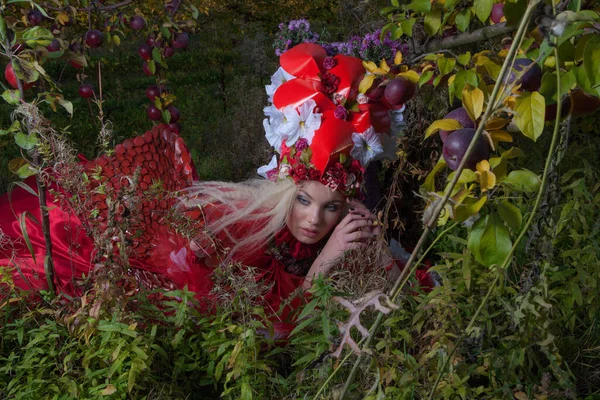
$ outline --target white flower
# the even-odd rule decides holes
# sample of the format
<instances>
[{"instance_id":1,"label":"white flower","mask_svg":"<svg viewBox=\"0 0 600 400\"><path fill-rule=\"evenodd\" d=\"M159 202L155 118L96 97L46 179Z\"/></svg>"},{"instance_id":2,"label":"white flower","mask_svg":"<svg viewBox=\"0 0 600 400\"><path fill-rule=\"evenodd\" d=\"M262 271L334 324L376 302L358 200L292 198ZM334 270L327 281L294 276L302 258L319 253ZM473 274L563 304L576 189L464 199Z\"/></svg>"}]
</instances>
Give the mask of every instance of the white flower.
<instances>
[{"instance_id":1,"label":"white flower","mask_svg":"<svg viewBox=\"0 0 600 400\"><path fill-rule=\"evenodd\" d=\"M278 153L280 153L282 143L285 138L281 133L279 127L284 123L285 119L284 114L280 111L274 106L268 106L263 109L264 113L268 118L263 121L263 126L265 131L265 135L270 145L275 148Z\"/></svg>"},{"instance_id":2,"label":"white flower","mask_svg":"<svg viewBox=\"0 0 600 400\"><path fill-rule=\"evenodd\" d=\"M394 161L398 159L398 155L396 154L397 146L397 140L395 136L391 136L386 134L380 134L383 151L374 158L377 160L387 160Z\"/></svg>"},{"instance_id":3,"label":"white flower","mask_svg":"<svg viewBox=\"0 0 600 400\"><path fill-rule=\"evenodd\" d=\"M378 155L383 152L383 149L381 141L381 135L375 132L374 128L371 126L366 131L361 134L355 132L352 134L352 138L354 145L350 153L353 158L359 160L364 167Z\"/></svg>"},{"instance_id":4,"label":"white flower","mask_svg":"<svg viewBox=\"0 0 600 400\"><path fill-rule=\"evenodd\" d=\"M287 146L291 146L300 138L306 138L309 144L311 144L316 130L321 126L321 118L322 114L313 112L316 106L316 102L312 99L309 99L302 104L297 110L294 106L288 106L284 108L283 112L285 119L283 123L279 126L278 131L285 137Z\"/></svg>"},{"instance_id":5,"label":"white flower","mask_svg":"<svg viewBox=\"0 0 600 400\"><path fill-rule=\"evenodd\" d=\"M282 164L280 167L278 175L279 180L280 179L284 179L289 175L292 168L291 165L287 164Z\"/></svg>"},{"instance_id":6,"label":"white flower","mask_svg":"<svg viewBox=\"0 0 600 400\"><path fill-rule=\"evenodd\" d=\"M274 154L273 156L269 163L257 169L257 174L267 179L268 179L267 172L273 169L277 168L277 158Z\"/></svg>"},{"instance_id":7,"label":"white flower","mask_svg":"<svg viewBox=\"0 0 600 400\"><path fill-rule=\"evenodd\" d=\"M369 98L365 95L361 93L360 92L357 96L356 101L357 99L357 103L362 104L366 104L369 102Z\"/></svg>"},{"instance_id":8,"label":"white flower","mask_svg":"<svg viewBox=\"0 0 600 400\"><path fill-rule=\"evenodd\" d=\"M391 110L388 112L390 117L390 135L397 135L404 130L406 124L404 121L403 111L406 109L404 104L400 109L396 110Z\"/></svg>"},{"instance_id":9,"label":"white flower","mask_svg":"<svg viewBox=\"0 0 600 400\"><path fill-rule=\"evenodd\" d=\"M273 101L273 96L278 87L287 81L294 79L296 77L288 73L281 67L280 67L271 78L271 85L266 85L265 87L267 94L269 98L269 102L272 103Z\"/></svg>"}]
</instances>

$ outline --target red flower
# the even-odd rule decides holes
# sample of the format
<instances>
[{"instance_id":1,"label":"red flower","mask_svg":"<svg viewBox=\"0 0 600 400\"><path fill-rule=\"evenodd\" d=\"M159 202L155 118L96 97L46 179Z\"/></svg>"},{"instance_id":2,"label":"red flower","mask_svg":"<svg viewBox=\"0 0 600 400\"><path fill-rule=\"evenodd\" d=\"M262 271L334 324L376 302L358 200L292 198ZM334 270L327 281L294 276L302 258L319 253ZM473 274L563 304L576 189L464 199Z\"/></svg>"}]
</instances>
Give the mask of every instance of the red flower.
<instances>
[{"instance_id":1,"label":"red flower","mask_svg":"<svg viewBox=\"0 0 600 400\"><path fill-rule=\"evenodd\" d=\"M325 93L332 93L336 91L338 87L340 80L340 78L330 73L326 72L321 78L321 91Z\"/></svg>"}]
</instances>

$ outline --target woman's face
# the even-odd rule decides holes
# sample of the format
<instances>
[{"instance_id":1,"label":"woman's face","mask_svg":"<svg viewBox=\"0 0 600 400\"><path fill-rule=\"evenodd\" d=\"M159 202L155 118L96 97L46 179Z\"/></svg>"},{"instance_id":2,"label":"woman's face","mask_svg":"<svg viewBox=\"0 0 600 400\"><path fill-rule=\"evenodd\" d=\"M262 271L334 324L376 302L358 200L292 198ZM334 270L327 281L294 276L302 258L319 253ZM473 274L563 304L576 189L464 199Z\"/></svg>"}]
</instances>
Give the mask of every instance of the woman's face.
<instances>
[{"instance_id":1,"label":"woman's face","mask_svg":"<svg viewBox=\"0 0 600 400\"><path fill-rule=\"evenodd\" d=\"M312 244L317 242L324 238L337 224L340 220L345 206L345 196L337 191L333 191L328 187L317 181L306 181L299 189L295 200L293 206L291 214L287 222L287 227L295 238L301 242L307 244Z\"/></svg>"}]
</instances>

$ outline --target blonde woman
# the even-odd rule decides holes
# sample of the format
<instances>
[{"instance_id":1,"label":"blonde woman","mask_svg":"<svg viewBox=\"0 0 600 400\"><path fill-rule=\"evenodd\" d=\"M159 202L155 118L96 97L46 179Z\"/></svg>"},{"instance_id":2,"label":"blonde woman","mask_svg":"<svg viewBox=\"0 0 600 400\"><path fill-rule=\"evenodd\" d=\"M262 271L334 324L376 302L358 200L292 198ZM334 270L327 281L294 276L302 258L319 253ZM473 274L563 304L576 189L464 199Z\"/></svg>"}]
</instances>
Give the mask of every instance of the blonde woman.
<instances>
[{"instance_id":1,"label":"blonde woman","mask_svg":"<svg viewBox=\"0 0 600 400\"><path fill-rule=\"evenodd\" d=\"M240 183L198 182L195 178L190 155L181 138L164 126L159 126L141 136L118 145L113 154L87 163L83 168L96 178L89 182L74 215L64 206L50 209L55 272L54 285L61 291L74 296L80 292L79 279L126 255L126 272L144 286L171 289L187 287L200 299L210 299L214 293L214 273L223 265L239 263L253 267L253 280L267 288L263 294L265 306L276 312L289 294L301 287L308 288L316 275L323 274L347 251L364 248L381 233L375 216L358 200L365 167L370 161L394 154L393 140L386 134L390 124L387 105L372 101L358 93L358 86L365 73L361 60L343 55L328 57L324 49L315 44L302 44L281 55L281 66L266 89L271 103L266 109L264 125L267 140L277 153L268 165L257 170L263 178ZM14 239L14 245L0 257L0 265L14 266L12 277L16 285L26 289L41 289L48 286L43 264L45 249L41 229L34 223L26 224L33 252L22 239L20 226L12 212L4 212L9 200L5 197L0 200L0 227L6 237ZM28 211L39 218L35 196L20 191L13 194L13 205L16 216Z\"/></svg>"}]
</instances>

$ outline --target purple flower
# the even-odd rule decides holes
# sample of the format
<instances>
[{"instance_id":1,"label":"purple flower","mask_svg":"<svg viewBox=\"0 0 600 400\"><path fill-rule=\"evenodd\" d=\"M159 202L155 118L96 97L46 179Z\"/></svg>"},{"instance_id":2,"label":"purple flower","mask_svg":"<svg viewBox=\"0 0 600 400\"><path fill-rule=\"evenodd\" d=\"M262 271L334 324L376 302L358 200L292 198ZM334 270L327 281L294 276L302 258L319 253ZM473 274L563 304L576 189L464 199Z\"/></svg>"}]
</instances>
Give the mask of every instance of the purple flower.
<instances>
[{"instance_id":1,"label":"purple flower","mask_svg":"<svg viewBox=\"0 0 600 400\"><path fill-rule=\"evenodd\" d=\"M283 23L280 23L278 26L279 29L282 30L286 27L285 26Z\"/></svg>"},{"instance_id":2,"label":"purple flower","mask_svg":"<svg viewBox=\"0 0 600 400\"><path fill-rule=\"evenodd\" d=\"M332 57L326 57L323 62L323 68L327 70L329 70L333 68L337 63L335 59Z\"/></svg>"},{"instance_id":3,"label":"purple flower","mask_svg":"<svg viewBox=\"0 0 600 400\"><path fill-rule=\"evenodd\" d=\"M276 56L281 56L282 53L280 49L275 49L275 52Z\"/></svg>"},{"instance_id":4,"label":"purple flower","mask_svg":"<svg viewBox=\"0 0 600 400\"><path fill-rule=\"evenodd\" d=\"M309 145L308 140L305 138L299 138L295 144L295 147L298 152L300 152L307 148Z\"/></svg>"},{"instance_id":5,"label":"purple flower","mask_svg":"<svg viewBox=\"0 0 600 400\"><path fill-rule=\"evenodd\" d=\"M348 116L348 112L343 105L338 105L334 111L334 116L339 119L346 120Z\"/></svg>"},{"instance_id":6,"label":"purple flower","mask_svg":"<svg viewBox=\"0 0 600 400\"><path fill-rule=\"evenodd\" d=\"M278 172L277 167L266 172L267 178L268 180L272 181L276 181L278 177Z\"/></svg>"}]
</instances>

